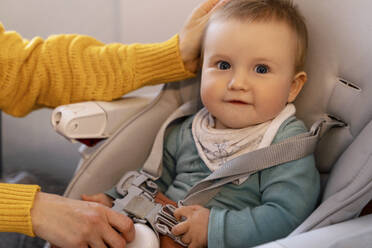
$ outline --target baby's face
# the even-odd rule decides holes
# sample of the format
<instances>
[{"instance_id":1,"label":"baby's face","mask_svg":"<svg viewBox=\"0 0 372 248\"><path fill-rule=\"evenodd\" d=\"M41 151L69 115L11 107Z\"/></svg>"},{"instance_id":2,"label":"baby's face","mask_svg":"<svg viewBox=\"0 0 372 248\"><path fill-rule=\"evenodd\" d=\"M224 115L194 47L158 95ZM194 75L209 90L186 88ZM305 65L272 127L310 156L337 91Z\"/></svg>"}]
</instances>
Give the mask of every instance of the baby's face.
<instances>
[{"instance_id":1,"label":"baby's face","mask_svg":"<svg viewBox=\"0 0 372 248\"><path fill-rule=\"evenodd\" d=\"M295 75L294 67L296 52L296 36L286 24L274 21L266 22L247 22L237 20L215 21L209 25L204 42L204 57L202 71L201 96L203 104L216 119L216 128L241 128L271 120L280 113L287 103L293 101L299 91L296 85L298 74ZM305 79L307 75L301 72Z\"/></svg>"}]
</instances>

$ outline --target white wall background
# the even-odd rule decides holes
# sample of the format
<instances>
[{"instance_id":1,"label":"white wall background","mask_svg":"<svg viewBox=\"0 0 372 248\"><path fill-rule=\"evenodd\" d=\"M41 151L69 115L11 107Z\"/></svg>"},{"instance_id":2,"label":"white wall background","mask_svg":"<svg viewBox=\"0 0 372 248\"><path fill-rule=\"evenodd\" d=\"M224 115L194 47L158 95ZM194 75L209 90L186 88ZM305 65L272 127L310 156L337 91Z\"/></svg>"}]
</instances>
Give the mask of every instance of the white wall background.
<instances>
[{"instance_id":1,"label":"white wall background","mask_svg":"<svg viewBox=\"0 0 372 248\"><path fill-rule=\"evenodd\" d=\"M0 20L7 30L16 30L24 37L29 39L35 36L47 37L52 34L65 33L76 33L90 35L104 42L122 42L126 43L139 42L158 42L168 39L180 29L187 16L196 5L202 2L202 0L75 0L0 0ZM79 159L79 155L77 151L78 145L73 145L63 138L55 134L50 124L51 110L38 110L23 118L14 118L3 113L3 160L6 168L29 169L49 174L54 178L66 181L70 179Z\"/></svg>"}]
</instances>

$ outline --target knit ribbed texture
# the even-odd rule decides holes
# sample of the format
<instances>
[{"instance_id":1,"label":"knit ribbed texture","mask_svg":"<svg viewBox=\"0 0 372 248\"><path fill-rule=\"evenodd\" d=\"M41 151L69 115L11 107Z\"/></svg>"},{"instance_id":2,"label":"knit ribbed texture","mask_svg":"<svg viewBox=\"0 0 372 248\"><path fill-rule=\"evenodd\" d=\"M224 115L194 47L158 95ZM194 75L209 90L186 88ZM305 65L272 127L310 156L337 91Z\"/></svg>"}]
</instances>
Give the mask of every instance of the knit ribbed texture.
<instances>
[{"instance_id":1,"label":"knit ribbed texture","mask_svg":"<svg viewBox=\"0 0 372 248\"><path fill-rule=\"evenodd\" d=\"M185 70L178 46L178 34L166 42L154 44L135 44L131 45L115 44L106 45L90 37L77 35L63 35L53 36L44 41L40 38L35 38L31 41L25 40L15 32L6 32L0 22L0 109L14 116L23 116L33 110L42 106L51 107L80 101L95 100L109 101L118 98L127 93L143 86L176 81L194 76L194 74ZM0 232L18 232L33 236L30 212L34 199L35 194L40 188L35 186L0 184Z\"/></svg>"},{"instance_id":2,"label":"knit ribbed texture","mask_svg":"<svg viewBox=\"0 0 372 248\"><path fill-rule=\"evenodd\" d=\"M40 187L36 185L30 185L10 184L0 183L0 232L13 232L22 233L30 236L34 236L31 219L30 212L35 196L36 192L40 191Z\"/></svg>"},{"instance_id":3,"label":"knit ribbed texture","mask_svg":"<svg viewBox=\"0 0 372 248\"><path fill-rule=\"evenodd\" d=\"M45 40L37 37L30 41L24 40L15 32L6 32L0 23L0 108L13 116L23 116L35 109L42 106L53 107L74 102L90 100L99 100L108 101L118 98L127 93L143 86L175 81L194 76L194 74L185 70L180 54L178 44L178 34L166 42L153 44L134 44L130 45L116 44L106 45L90 37L77 35L62 35L52 36Z\"/></svg>"}]
</instances>

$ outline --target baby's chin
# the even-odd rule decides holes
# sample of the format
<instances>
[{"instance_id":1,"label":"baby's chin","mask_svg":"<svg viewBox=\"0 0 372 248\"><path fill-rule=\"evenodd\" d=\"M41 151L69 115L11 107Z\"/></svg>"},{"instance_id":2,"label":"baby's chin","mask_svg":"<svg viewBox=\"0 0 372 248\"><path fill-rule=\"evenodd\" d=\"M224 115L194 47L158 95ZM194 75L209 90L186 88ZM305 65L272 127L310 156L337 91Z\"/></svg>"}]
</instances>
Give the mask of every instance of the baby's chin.
<instances>
[{"instance_id":1,"label":"baby's chin","mask_svg":"<svg viewBox=\"0 0 372 248\"><path fill-rule=\"evenodd\" d=\"M217 129L240 129L249 127L261 124L265 122L270 121L276 117L268 117L263 119L257 120L252 120L234 121L225 121L225 122L215 119L216 126L214 127Z\"/></svg>"},{"instance_id":2,"label":"baby's chin","mask_svg":"<svg viewBox=\"0 0 372 248\"><path fill-rule=\"evenodd\" d=\"M225 123L218 121L217 120L215 128L218 129L241 129L246 128L252 126L258 125L264 122L260 122L244 123Z\"/></svg>"}]
</instances>

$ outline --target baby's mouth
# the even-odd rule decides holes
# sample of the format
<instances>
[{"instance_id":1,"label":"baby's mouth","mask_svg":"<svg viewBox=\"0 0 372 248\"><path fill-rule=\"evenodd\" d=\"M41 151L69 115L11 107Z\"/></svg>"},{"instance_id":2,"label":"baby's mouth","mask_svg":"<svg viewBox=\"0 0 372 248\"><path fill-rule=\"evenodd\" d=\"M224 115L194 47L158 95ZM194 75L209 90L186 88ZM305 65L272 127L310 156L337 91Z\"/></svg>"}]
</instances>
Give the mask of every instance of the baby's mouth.
<instances>
[{"instance_id":1,"label":"baby's mouth","mask_svg":"<svg viewBox=\"0 0 372 248\"><path fill-rule=\"evenodd\" d=\"M243 101L237 100L229 100L228 103L240 105L248 105L249 103Z\"/></svg>"}]
</instances>

